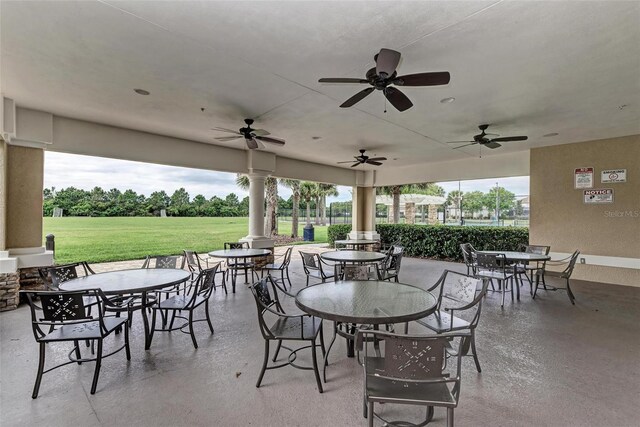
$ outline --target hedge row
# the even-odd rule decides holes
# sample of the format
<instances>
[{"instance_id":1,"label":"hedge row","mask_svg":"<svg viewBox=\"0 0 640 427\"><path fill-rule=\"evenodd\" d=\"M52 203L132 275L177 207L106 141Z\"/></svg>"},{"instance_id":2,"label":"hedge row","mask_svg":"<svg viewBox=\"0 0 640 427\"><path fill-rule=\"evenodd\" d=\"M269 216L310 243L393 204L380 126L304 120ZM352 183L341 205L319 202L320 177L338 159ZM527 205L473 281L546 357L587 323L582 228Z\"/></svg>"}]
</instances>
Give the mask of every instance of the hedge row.
<instances>
[{"instance_id":1,"label":"hedge row","mask_svg":"<svg viewBox=\"0 0 640 427\"><path fill-rule=\"evenodd\" d=\"M376 228L383 244L389 244L398 241L405 247L405 252L408 256L433 258L462 261L459 245L463 243L471 243L477 250L518 250L521 245L528 244L529 236L527 228L513 227L485 227L412 225L408 224L378 224ZM331 225L328 230L328 239L331 244L336 240L346 238L351 229L351 224Z\"/></svg>"}]
</instances>

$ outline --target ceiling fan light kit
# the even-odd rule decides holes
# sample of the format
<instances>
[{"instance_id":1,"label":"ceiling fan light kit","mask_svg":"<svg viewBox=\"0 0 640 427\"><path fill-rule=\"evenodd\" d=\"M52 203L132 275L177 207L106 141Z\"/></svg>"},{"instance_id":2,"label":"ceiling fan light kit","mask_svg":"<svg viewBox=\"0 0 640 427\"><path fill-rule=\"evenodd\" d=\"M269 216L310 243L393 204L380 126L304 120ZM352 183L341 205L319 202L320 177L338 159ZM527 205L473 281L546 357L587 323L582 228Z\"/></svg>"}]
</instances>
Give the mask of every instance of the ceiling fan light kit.
<instances>
[{"instance_id":1,"label":"ceiling fan light kit","mask_svg":"<svg viewBox=\"0 0 640 427\"><path fill-rule=\"evenodd\" d=\"M254 122L254 120L248 118L244 120L246 127L243 127L236 131L230 129L219 127L214 128L211 130L235 134L232 136L216 137L216 141L225 142L235 140L243 137L247 146L250 150L261 148L265 148L263 142L280 146L285 146L285 140L271 136L268 131L261 129L254 129L250 127Z\"/></svg>"},{"instance_id":2,"label":"ceiling fan light kit","mask_svg":"<svg viewBox=\"0 0 640 427\"><path fill-rule=\"evenodd\" d=\"M354 156L355 162L351 160L347 161L339 162L337 163L340 164L352 163L351 168L356 167L362 164L367 164L375 166L381 166L383 161L385 161L388 159L385 157L375 157L371 158L365 154L366 150L360 149L360 155Z\"/></svg>"},{"instance_id":3,"label":"ceiling fan light kit","mask_svg":"<svg viewBox=\"0 0 640 427\"><path fill-rule=\"evenodd\" d=\"M396 69L399 64L401 56L400 52L384 48L373 57L377 66L367 71L365 79L351 78L319 78L320 83L368 84L371 86L357 93L340 105L341 108L347 108L356 104L376 90L382 91L386 99L400 112L405 111L413 106L411 100L395 86L428 86L447 85L450 80L450 74L446 72L437 72L421 73L399 76Z\"/></svg>"}]
</instances>

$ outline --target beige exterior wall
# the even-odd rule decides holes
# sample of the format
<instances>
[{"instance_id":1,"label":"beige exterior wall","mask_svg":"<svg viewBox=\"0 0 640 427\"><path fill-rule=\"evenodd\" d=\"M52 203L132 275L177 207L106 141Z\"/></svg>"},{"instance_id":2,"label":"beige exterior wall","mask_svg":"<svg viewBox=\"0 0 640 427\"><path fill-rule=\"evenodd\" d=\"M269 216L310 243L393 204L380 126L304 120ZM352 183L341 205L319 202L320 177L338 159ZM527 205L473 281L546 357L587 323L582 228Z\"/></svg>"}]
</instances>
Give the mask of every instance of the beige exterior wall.
<instances>
[{"instance_id":1,"label":"beige exterior wall","mask_svg":"<svg viewBox=\"0 0 640 427\"><path fill-rule=\"evenodd\" d=\"M12 249L42 247L42 219L44 160L44 149L9 145L7 150L6 175L7 179L6 186L6 247Z\"/></svg>"},{"instance_id":2,"label":"beige exterior wall","mask_svg":"<svg viewBox=\"0 0 640 427\"><path fill-rule=\"evenodd\" d=\"M577 249L586 255L640 259L640 135L531 149L530 158L530 187L531 199L530 244L550 245L552 252L570 253ZM640 286L640 269L590 265L577 265L573 277L577 279L634 286ZM594 188L614 188L614 204L584 204L582 189L574 189L574 168L594 167ZM603 169L627 169L627 183L600 184L600 173Z\"/></svg>"},{"instance_id":3,"label":"beige exterior wall","mask_svg":"<svg viewBox=\"0 0 640 427\"><path fill-rule=\"evenodd\" d=\"M6 248L6 218L7 214L6 209L6 188L7 164L6 160L7 154L7 143L0 138L0 251L4 251Z\"/></svg>"},{"instance_id":4,"label":"beige exterior wall","mask_svg":"<svg viewBox=\"0 0 640 427\"><path fill-rule=\"evenodd\" d=\"M375 231L375 187L353 187L352 211L352 230L360 232Z\"/></svg>"}]
</instances>

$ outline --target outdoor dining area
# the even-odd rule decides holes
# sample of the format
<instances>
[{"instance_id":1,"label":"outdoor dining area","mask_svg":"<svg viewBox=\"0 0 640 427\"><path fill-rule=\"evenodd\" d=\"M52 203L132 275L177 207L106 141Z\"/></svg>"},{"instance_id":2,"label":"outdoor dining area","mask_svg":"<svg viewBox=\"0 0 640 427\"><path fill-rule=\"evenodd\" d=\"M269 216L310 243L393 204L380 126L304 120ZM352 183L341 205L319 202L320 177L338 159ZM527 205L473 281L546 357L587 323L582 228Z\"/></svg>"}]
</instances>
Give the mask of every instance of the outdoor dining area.
<instances>
[{"instance_id":1,"label":"outdoor dining area","mask_svg":"<svg viewBox=\"0 0 640 427\"><path fill-rule=\"evenodd\" d=\"M623 408L633 397L609 400L618 411L596 411L608 397L601 378L618 374L612 365L601 365L591 377L580 375L593 359L613 357L631 364L631 355L611 342L619 339L637 347L626 326L638 320L638 312L612 308L637 303L638 293L616 299L569 279L578 253L550 268L549 247L527 246L520 251L476 251L470 243L460 245L465 264L406 258L402 242L366 244L361 240L336 242L337 250L321 246L281 247L267 260L272 251L251 249L241 242L224 244L226 248L201 254L186 249L181 256L149 256L136 268L97 272L87 262L42 268L49 290L23 292L29 306L3 316L2 335L16 337L4 342L2 352L22 355L12 360L13 370L3 373L3 391L11 386L11 403L2 413L10 425L28 413L34 423L54 416L61 425L74 421L90 425L94 415L82 408L96 407L100 422L118 425L145 403L136 421L143 425L248 425L402 425L487 423L493 418L500 424L515 424L534 419L541 424L571 425L586 417L629 426L631 413ZM567 403L576 380L585 388L599 386L603 393ZM598 322L600 336L595 346L590 332L579 325ZM172 409L163 404L172 395L180 409ZM76 407L72 417L64 408ZM58 366L75 365L49 373ZM32 331L38 344L28 337Z\"/></svg>"}]
</instances>

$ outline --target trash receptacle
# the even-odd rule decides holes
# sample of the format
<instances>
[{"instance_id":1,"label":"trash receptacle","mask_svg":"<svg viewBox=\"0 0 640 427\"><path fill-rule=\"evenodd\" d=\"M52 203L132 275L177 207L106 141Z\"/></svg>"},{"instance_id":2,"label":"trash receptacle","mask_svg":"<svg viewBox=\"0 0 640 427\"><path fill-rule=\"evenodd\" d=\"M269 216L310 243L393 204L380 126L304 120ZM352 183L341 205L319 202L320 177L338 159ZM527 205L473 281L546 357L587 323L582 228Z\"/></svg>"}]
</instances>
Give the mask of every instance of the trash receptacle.
<instances>
[{"instance_id":1,"label":"trash receptacle","mask_svg":"<svg viewBox=\"0 0 640 427\"><path fill-rule=\"evenodd\" d=\"M314 228L312 224L308 224L304 227L303 232L303 240L306 241L314 241Z\"/></svg>"}]
</instances>

